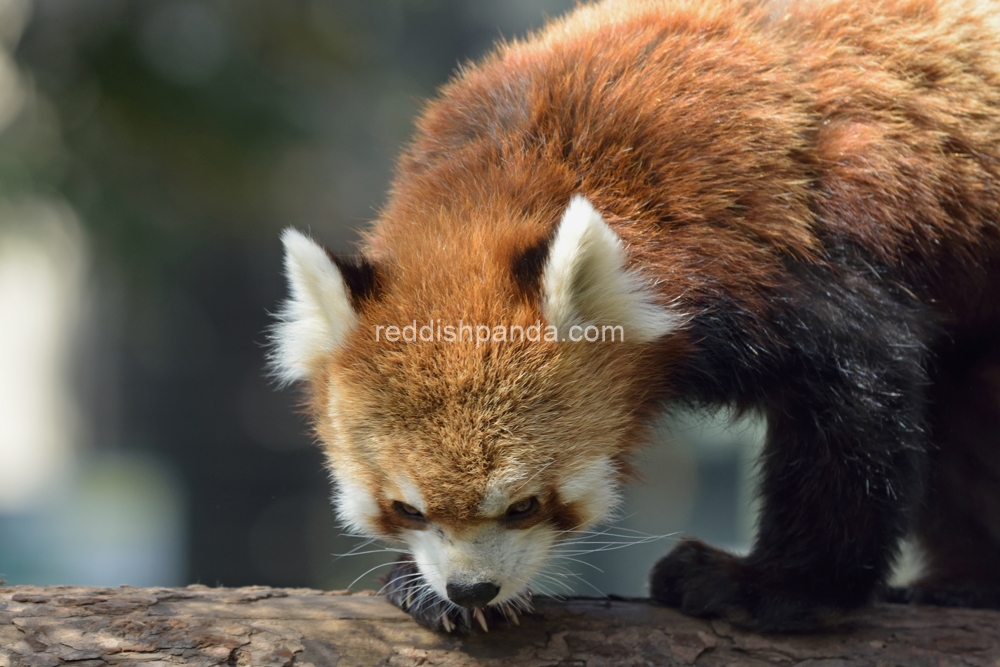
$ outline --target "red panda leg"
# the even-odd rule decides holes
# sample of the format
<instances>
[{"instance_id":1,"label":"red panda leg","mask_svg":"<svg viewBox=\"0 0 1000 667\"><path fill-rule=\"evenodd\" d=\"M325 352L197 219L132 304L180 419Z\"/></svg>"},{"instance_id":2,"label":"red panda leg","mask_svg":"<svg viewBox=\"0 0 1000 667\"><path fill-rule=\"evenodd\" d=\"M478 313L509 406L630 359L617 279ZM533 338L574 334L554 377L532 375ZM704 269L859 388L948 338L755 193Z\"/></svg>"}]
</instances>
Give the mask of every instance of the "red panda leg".
<instances>
[{"instance_id":1,"label":"red panda leg","mask_svg":"<svg viewBox=\"0 0 1000 667\"><path fill-rule=\"evenodd\" d=\"M826 439L831 435L818 432L805 436L810 429L801 425L797 429L787 422L772 426L773 438L764 454L761 487L763 505L756 543L749 555L741 559L694 540L684 541L654 567L651 577L652 598L696 616L719 617L761 631L800 631L818 628L837 620L844 612L866 605L890 573L900 540L908 528L906 495L913 496L920 468L920 456L903 450L888 455L868 457L862 448L841 448ZM798 418L807 421L823 419L819 414L799 413Z\"/></svg>"},{"instance_id":2,"label":"red panda leg","mask_svg":"<svg viewBox=\"0 0 1000 667\"><path fill-rule=\"evenodd\" d=\"M791 282L774 301L781 306L769 315L769 327L783 336L776 344L765 343L738 357L740 332L753 329L738 322L726 323L727 311L715 310L705 326L694 333L705 341L702 358L710 361L688 377L703 399L758 406L768 417L769 434L760 465L759 494L763 503L756 542L747 557L739 558L695 541L685 541L657 563L650 578L652 598L693 615L724 618L761 631L798 631L823 626L844 612L867 604L888 576L920 494L926 459L925 394L927 383L918 307L902 295L879 285L861 273L853 275L843 268L837 276L809 275ZM700 378L708 377L715 383L707 388Z\"/></svg>"},{"instance_id":3,"label":"red panda leg","mask_svg":"<svg viewBox=\"0 0 1000 667\"><path fill-rule=\"evenodd\" d=\"M901 598L914 602L944 605L1000 608L1000 347L961 340L953 344L954 351L943 354L941 376L935 394L937 398L934 413L938 446L932 453L927 497L918 517L916 536L924 554L925 573Z\"/></svg>"}]
</instances>

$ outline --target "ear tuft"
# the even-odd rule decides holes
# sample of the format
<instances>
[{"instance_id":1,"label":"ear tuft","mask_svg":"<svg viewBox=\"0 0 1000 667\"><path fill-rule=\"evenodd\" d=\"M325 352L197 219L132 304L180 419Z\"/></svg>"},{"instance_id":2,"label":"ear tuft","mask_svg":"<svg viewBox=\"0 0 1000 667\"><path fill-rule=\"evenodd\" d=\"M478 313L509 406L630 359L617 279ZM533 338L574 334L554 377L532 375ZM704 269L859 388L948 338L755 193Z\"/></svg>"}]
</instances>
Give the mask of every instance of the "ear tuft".
<instances>
[{"instance_id":1,"label":"ear tuft","mask_svg":"<svg viewBox=\"0 0 1000 667\"><path fill-rule=\"evenodd\" d=\"M284 384L309 377L316 362L342 345L347 335L356 324L357 317L351 305L351 297L341 272L323 247L297 230L288 227L281 236L285 251L285 270L289 288L289 297L282 306L273 329L271 363L272 372Z\"/></svg>"},{"instance_id":2,"label":"ear tuft","mask_svg":"<svg viewBox=\"0 0 1000 667\"><path fill-rule=\"evenodd\" d=\"M552 242L542 278L542 311L549 323L557 327L562 337L573 326L604 325L623 326L626 340L633 342L650 342L674 331L680 326L681 317L658 303L657 296L645 280L638 275L625 269L627 256L621 239L608 225L585 197L576 194L571 200L559 224Z\"/></svg>"}]
</instances>

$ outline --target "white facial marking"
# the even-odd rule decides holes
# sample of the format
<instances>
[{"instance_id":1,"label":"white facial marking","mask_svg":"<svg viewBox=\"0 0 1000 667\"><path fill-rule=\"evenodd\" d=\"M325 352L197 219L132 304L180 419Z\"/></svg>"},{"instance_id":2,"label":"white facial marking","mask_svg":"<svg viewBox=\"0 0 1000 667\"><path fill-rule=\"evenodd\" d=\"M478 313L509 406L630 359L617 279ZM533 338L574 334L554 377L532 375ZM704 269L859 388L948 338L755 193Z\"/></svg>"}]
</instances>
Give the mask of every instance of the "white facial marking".
<instances>
[{"instance_id":1,"label":"white facial marking","mask_svg":"<svg viewBox=\"0 0 1000 667\"><path fill-rule=\"evenodd\" d=\"M426 513L427 507L423 497L416 485L408 478L404 476L396 476L393 480L400 495L400 500L405 503L417 509L422 513Z\"/></svg>"},{"instance_id":2,"label":"white facial marking","mask_svg":"<svg viewBox=\"0 0 1000 667\"><path fill-rule=\"evenodd\" d=\"M566 503L575 503L583 515L584 523L576 528L584 528L609 518L621 503L621 498L618 486L618 477L615 465L610 458L605 456L593 460L571 472L558 487L561 500Z\"/></svg>"},{"instance_id":3,"label":"white facial marking","mask_svg":"<svg viewBox=\"0 0 1000 667\"><path fill-rule=\"evenodd\" d=\"M341 523L352 532L374 536L378 534L377 522L381 512L375 497L364 484L360 483L349 476L336 474L335 479L335 487L334 502L337 514Z\"/></svg>"},{"instance_id":4,"label":"white facial marking","mask_svg":"<svg viewBox=\"0 0 1000 667\"><path fill-rule=\"evenodd\" d=\"M542 276L543 312L549 323L557 327L561 336L569 335L572 325L622 325L627 341L644 342L655 340L679 328L682 318L657 303L657 296L645 280L634 273L625 270L627 256L621 240L584 196L576 195L571 200L559 224Z\"/></svg>"},{"instance_id":5,"label":"white facial marking","mask_svg":"<svg viewBox=\"0 0 1000 667\"><path fill-rule=\"evenodd\" d=\"M447 599L447 583L474 583L491 582L500 587L499 595L489 604L498 604L515 598L526 590L531 580L541 569L555 540L555 532L546 524L540 524L524 530L508 529L496 523L458 537L434 526L418 531L406 531L403 536L410 548L418 568L431 587L443 598Z\"/></svg>"},{"instance_id":6,"label":"white facial marking","mask_svg":"<svg viewBox=\"0 0 1000 667\"><path fill-rule=\"evenodd\" d=\"M357 318L351 306L347 289L339 270L322 247L308 237L289 227L282 235L285 252L285 267L290 295L283 305L274 328L271 366L274 373L282 383L288 383L308 377L313 363L319 358L340 346L348 333L355 325Z\"/></svg>"},{"instance_id":7,"label":"white facial marking","mask_svg":"<svg viewBox=\"0 0 1000 667\"><path fill-rule=\"evenodd\" d=\"M491 517L497 517L503 515L510 503L510 497L506 485L491 485L487 490L483 498L478 507L479 512L484 516Z\"/></svg>"},{"instance_id":8,"label":"white facial marking","mask_svg":"<svg viewBox=\"0 0 1000 667\"><path fill-rule=\"evenodd\" d=\"M519 470L515 467L494 474L489 480L482 500L477 508L480 514L487 517L500 517L504 515L508 507L513 503L538 494L538 490L534 485L528 486L531 479L529 475Z\"/></svg>"}]
</instances>

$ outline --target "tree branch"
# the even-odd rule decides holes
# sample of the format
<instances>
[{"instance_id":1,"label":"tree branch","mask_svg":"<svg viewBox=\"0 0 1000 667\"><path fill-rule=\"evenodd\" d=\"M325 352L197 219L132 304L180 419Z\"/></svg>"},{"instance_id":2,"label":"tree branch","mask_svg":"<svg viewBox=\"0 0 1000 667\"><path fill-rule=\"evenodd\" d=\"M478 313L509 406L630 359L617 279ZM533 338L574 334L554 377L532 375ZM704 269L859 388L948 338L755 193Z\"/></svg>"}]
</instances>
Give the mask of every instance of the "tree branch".
<instances>
[{"instance_id":1,"label":"tree branch","mask_svg":"<svg viewBox=\"0 0 1000 667\"><path fill-rule=\"evenodd\" d=\"M103 667L107 665L145 665L149 667L239 665L258 667L380 665L499 666L602 665L804 665L832 667L851 665L952 665L994 667L1000 664L1000 612L884 605L858 615L848 627L834 633L806 636L761 636L736 629L726 623L700 621L642 601L575 599L564 601L538 599L535 614L522 617L520 626L500 627L464 636L438 634L417 626L407 615L371 594L264 588L212 589L202 586L174 589L47 587L0 587L0 667Z\"/></svg>"}]
</instances>

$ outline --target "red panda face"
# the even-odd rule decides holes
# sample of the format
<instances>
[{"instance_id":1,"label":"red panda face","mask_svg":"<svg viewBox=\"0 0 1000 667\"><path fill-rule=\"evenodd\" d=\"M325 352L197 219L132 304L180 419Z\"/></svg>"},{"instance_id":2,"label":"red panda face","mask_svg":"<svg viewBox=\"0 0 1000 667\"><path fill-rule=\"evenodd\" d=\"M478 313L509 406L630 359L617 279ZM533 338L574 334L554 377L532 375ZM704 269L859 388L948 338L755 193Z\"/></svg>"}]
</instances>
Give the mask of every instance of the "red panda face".
<instances>
[{"instance_id":1,"label":"red panda face","mask_svg":"<svg viewBox=\"0 0 1000 667\"><path fill-rule=\"evenodd\" d=\"M567 386L582 387L583 376L562 350L500 345L490 348L462 346L435 350L406 347L379 354L365 362L366 369L338 367L328 395L330 420L321 429L338 486L337 507L343 521L363 533L405 541L427 583L441 597L454 599L447 588L488 582L497 587L494 604L522 595L530 580L541 572L552 545L561 537L609 517L617 505L620 470L617 426L630 420L630 406L625 393L607 395L603 404L586 406L583 396L566 390ZM404 383L379 379L407 377ZM392 364L391 372L380 364Z\"/></svg>"},{"instance_id":2,"label":"red panda face","mask_svg":"<svg viewBox=\"0 0 1000 667\"><path fill-rule=\"evenodd\" d=\"M639 275L626 271L622 242L584 198L577 198L569 205L546 249L548 256L537 278L537 298L516 298L508 259L487 247L463 254L442 247L456 256L427 260L428 245L418 241L396 250L395 266L384 268L377 296L362 301L347 269L309 239L293 231L285 235L291 295L276 329L275 367L283 380L309 379L316 430L323 442L335 482L337 513L344 524L358 533L396 540L407 545L428 590L463 607L500 604L523 597L534 579L545 576L545 562L560 538L609 518L617 505L628 452L639 437L639 406L650 389L642 381L652 342L676 329L681 317L660 306ZM448 290L448 277L428 278L445 261L477 268L475 287ZM418 253L426 274L407 264L406 251ZM450 341L448 327L468 326L473 330Z\"/></svg>"},{"instance_id":3,"label":"red panda face","mask_svg":"<svg viewBox=\"0 0 1000 667\"><path fill-rule=\"evenodd\" d=\"M603 401L595 405L587 396L599 369L575 359L584 349L531 343L484 346L401 346L368 350L331 366L324 412L331 417L319 425L337 485L337 507L341 520L358 532L405 542L427 584L443 599L455 598L448 589L486 582L498 587L492 602L497 604L523 596L532 579L542 575L552 546L562 537L610 517L617 505L620 480L623 476L621 432L632 418L631 387L625 383L603 387Z\"/></svg>"}]
</instances>

